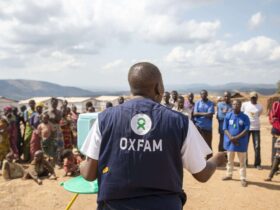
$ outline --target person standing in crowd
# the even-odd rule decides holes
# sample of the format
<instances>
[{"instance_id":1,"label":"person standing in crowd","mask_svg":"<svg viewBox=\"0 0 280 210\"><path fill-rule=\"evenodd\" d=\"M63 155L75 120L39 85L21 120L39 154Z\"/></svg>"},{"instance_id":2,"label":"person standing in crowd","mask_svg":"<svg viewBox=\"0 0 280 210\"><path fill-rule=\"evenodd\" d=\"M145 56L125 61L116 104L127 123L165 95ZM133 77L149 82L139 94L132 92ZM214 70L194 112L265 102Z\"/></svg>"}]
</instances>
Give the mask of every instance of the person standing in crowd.
<instances>
[{"instance_id":1,"label":"person standing in crowd","mask_svg":"<svg viewBox=\"0 0 280 210\"><path fill-rule=\"evenodd\" d=\"M18 108L14 106L12 111L15 118L15 122L17 133L17 147L19 159L20 159L21 155L22 155L22 151L23 141L21 129L21 123L23 120L18 112Z\"/></svg>"},{"instance_id":2,"label":"person standing in crowd","mask_svg":"<svg viewBox=\"0 0 280 210\"><path fill-rule=\"evenodd\" d=\"M64 146L63 135L60 126L60 120L62 119L62 115L61 111L57 109L58 103L58 102L57 98L52 98L51 101L51 109L48 113L49 117L49 122L52 128L52 133L51 140L52 138L55 142L56 148L56 155L55 160L56 164L60 167L62 167L61 153L62 153Z\"/></svg>"},{"instance_id":3,"label":"person standing in crowd","mask_svg":"<svg viewBox=\"0 0 280 210\"><path fill-rule=\"evenodd\" d=\"M271 160L271 164L273 164L273 160L275 156L276 152L276 148L274 147L277 139L280 135L280 99L279 97L279 101L275 101L272 105L272 107L269 113L269 122L271 123L272 127L271 133L272 135L272 147Z\"/></svg>"},{"instance_id":4,"label":"person standing in crowd","mask_svg":"<svg viewBox=\"0 0 280 210\"><path fill-rule=\"evenodd\" d=\"M189 118L190 120L191 118L191 114L190 116L191 112L190 114L186 108L185 110L184 104L184 100L185 100L183 96L178 96L177 105L177 107L173 107L172 111L173 110L175 110L175 111L183 113L183 114L188 116Z\"/></svg>"},{"instance_id":5,"label":"person standing in crowd","mask_svg":"<svg viewBox=\"0 0 280 210\"><path fill-rule=\"evenodd\" d=\"M214 110L214 103L208 99L208 93L205 89L200 92L201 99L195 103L194 112L193 114L196 127L197 127L200 133L210 148L212 149L212 119L215 111ZM207 160L208 159L213 155L211 154L207 156Z\"/></svg>"},{"instance_id":6,"label":"person standing in crowd","mask_svg":"<svg viewBox=\"0 0 280 210\"><path fill-rule=\"evenodd\" d=\"M106 102L105 110L106 109L112 107L113 107L113 106L112 102Z\"/></svg>"},{"instance_id":7,"label":"person standing in crowd","mask_svg":"<svg viewBox=\"0 0 280 210\"><path fill-rule=\"evenodd\" d=\"M124 103L124 97L123 96L119 96L118 99L118 103L119 105Z\"/></svg>"},{"instance_id":8,"label":"person standing in crowd","mask_svg":"<svg viewBox=\"0 0 280 210\"><path fill-rule=\"evenodd\" d=\"M30 122L29 120L30 126L32 127L33 133L32 131L32 136L30 142L30 155L32 161L34 159L34 155L36 151L41 150L41 146L40 139L37 128L41 122L41 115L43 111L44 104L42 103L37 103L36 106L36 112L34 112L30 118Z\"/></svg>"},{"instance_id":9,"label":"person standing in crowd","mask_svg":"<svg viewBox=\"0 0 280 210\"><path fill-rule=\"evenodd\" d=\"M95 109L91 101L90 101L86 103L86 113L90 113L95 112Z\"/></svg>"},{"instance_id":10,"label":"person standing in crowd","mask_svg":"<svg viewBox=\"0 0 280 210\"><path fill-rule=\"evenodd\" d=\"M25 105L22 105L20 108L19 118L20 120L20 131L21 137L22 141L21 139L21 144L18 146L20 147L19 152L19 156L21 157L23 153L24 138L26 125L24 118L24 114L26 110L27 109Z\"/></svg>"},{"instance_id":11,"label":"person standing in crowd","mask_svg":"<svg viewBox=\"0 0 280 210\"><path fill-rule=\"evenodd\" d=\"M52 128L51 123L49 123L49 117L48 113L43 113L42 116L42 120L41 124L37 127L39 138L40 136L41 147L43 152L53 164L54 166L55 164L57 149L57 145L54 139L51 138L52 136L53 129Z\"/></svg>"},{"instance_id":12,"label":"person standing in crowd","mask_svg":"<svg viewBox=\"0 0 280 210\"><path fill-rule=\"evenodd\" d=\"M225 151L223 146L224 132L223 127L224 119L227 113L230 112L231 112L232 108L231 101L231 93L227 91L223 93L225 94L224 95L223 100L224 101L218 102L217 107L217 111L218 127L219 137L219 142L218 151Z\"/></svg>"},{"instance_id":13,"label":"person standing in crowd","mask_svg":"<svg viewBox=\"0 0 280 210\"><path fill-rule=\"evenodd\" d=\"M170 93L168 92L164 92L163 96L163 100L162 100L161 104L166 107L172 109L173 108L173 104L170 103Z\"/></svg>"},{"instance_id":14,"label":"person standing in crowd","mask_svg":"<svg viewBox=\"0 0 280 210\"><path fill-rule=\"evenodd\" d=\"M174 108L174 105L176 108L177 104L178 96L178 92L176 90L172 90L174 91L171 91L171 95L170 102Z\"/></svg>"},{"instance_id":15,"label":"person standing in crowd","mask_svg":"<svg viewBox=\"0 0 280 210\"><path fill-rule=\"evenodd\" d=\"M3 160L5 159L6 155L10 152L12 152L12 148L10 146L9 134L8 127L8 121L6 119L2 118L0 118L0 168L1 168Z\"/></svg>"},{"instance_id":16,"label":"person standing in crowd","mask_svg":"<svg viewBox=\"0 0 280 210\"><path fill-rule=\"evenodd\" d=\"M13 114L13 108L11 106L8 106L4 107L4 115L7 121L9 126L8 127L9 136L10 146L12 149L14 155L17 160L19 159L19 154L17 145L18 141L18 135L17 130L18 132L16 125L16 119L14 115Z\"/></svg>"},{"instance_id":17,"label":"person standing in crowd","mask_svg":"<svg viewBox=\"0 0 280 210\"><path fill-rule=\"evenodd\" d=\"M193 100L194 100L194 95L192 92L188 94L187 99L185 102L185 105L184 105L188 112L189 113L190 113L191 118L189 119L193 120L193 116L194 106L195 104Z\"/></svg>"},{"instance_id":18,"label":"person standing in crowd","mask_svg":"<svg viewBox=\"0 0 280 210\"><path fill-rule=\"evenodd\" d=\"M241 107L241 100L234 100L232 106L233 111L229 111L224 118L224 122L223 127L225 135L224 138L224 147L227 152L228 157L227 170L226 175L222 180L231 180L233 172L234 164L234 158L236 152L239 159L240 165L240 177L242 187L247 187L246 174L246 154L248 147L248 136L250 124L249 117L240 111Z\"/></svg>"},{"instance_id":19,"label":"person standing in crowd","mask_svg":"<svg viewBox=\"0 0 280 210\"><path fill-rule=\"evenodd\" d=\"M71 119L68 112L68 110L67 108L62 110L62 117L60 121L60 127L62 131L63 137L64 149L71 149L73 148L72 141L71 121Z\"/></svg>"},{"instance_id":20,"label":"person standing in crowd","mask_svg":"<svg viewBox=\"0 0 280 210\"><path fill-rule=\"evenodd\" d=\"M272 181L272 179L275 173L279 170L280 158L280 138L278 138L275 143L274 147L275 151L275 154L271 169L270 173L269 174L268 178L265 179L265 181Z\"/></svg>"},{"instance_id":21,"label":"person standing in crowd","mask_svg":"<svg viewBox=\"0 0 280 210\"><path fill-rule=\"evenodd\" d=\"M260 125L260 117L263 111L263 108L261 104L257 103L258 99L258 94L255 92L251 92L250 95L250 101L242 103L241 111L243 112L249 117L250 121L250 131L249 133L251 137L252 135L255 154L254 166L259 170L261 170L262 169L261 164L261 144Z\"/></svg>"},{"instance_id":22,"label":"person standing in crowd","mask_svg":"<svg viewBox=\"0 0 280 210\"><path fill-rule=\"evenodd\" d=\"M91 106L92 107L88 107L87 112L88 113L94 113L95 111L95 107Z\"/></svg>"},{"instance_id":23,"label":"person standing in crowd","mask_svg":"<svg viewBox=\"0 0 280 210\"><path fill-rule=\"evenodd\" d=\"M158 68L150 63L144 62L133 65L129 70L128 79L133 99L121 105L106 110L100 113L82 147L80 151L88 157L80 166L80 172L86 180L92 181L98 177L99 190L98 195L98 210L104 209L159 209L182 210L183 206L186 201L186 195L182 189L183 177L183 167L187 169L195 179L201 182L206 182L215 171L217 166L225 162L225 154L220 152L206 162L205 158L211 151L191 121L181 113L173 111L160 104L164 90L161 74Z\"/></svg>"},{"instance_id":24,"label":"person standing in crowd","mask_svg":"<svg viewBox=\"0 0 280 210\"><path fill-rule=\"evenodd\" d=\"M61 111L68 108L68 101L67 100L63 100L62 104L61 108L60 106Z\"/></svg>"},{"instance_id":25,"label":"person standing in crowd","mask_svg":"<svg viewBox=\"0 0 280 210\"><path fill-rule=\"evenodd\" d=\"M77 112L77 108L74 104L71 109L71 128L73 140L73 144L76 148L77 144L77 124L79 116L79 113Z\"/></svg>"},{"instance_id":26,"label":"person standing in crowd","mask_svg":"<svg viewBox=\"0 0 280 210\"><path fill-rule=\"evenodd\" d=\"M24 139L23 147L24 161L26 162L30 161L30 143L32 136L33 130L30 124L30 118L35 111L35 108L36 104L34 100L30 100L29 103L29 109L25 110L24 115L25 126Z\"/></svg>"}]
</instances>

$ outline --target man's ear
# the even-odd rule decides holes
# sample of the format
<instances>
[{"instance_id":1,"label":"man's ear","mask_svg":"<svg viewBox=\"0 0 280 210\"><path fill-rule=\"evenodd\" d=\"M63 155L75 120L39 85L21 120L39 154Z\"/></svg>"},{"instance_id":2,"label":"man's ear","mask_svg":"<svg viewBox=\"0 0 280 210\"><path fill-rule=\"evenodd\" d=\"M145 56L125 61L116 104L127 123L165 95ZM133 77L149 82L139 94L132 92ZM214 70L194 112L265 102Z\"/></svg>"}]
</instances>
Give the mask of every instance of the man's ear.
<instances>
[{"instance_id":1,"label":"man's ear","mask_svg":"<svg viewBox=\"0 0 280 210\"><path fill-rule=\"evenodd\" d=\"M160 87L159 83L156 83L154 89L155 95L160 95Z\"/></svg>"}]
</instances>

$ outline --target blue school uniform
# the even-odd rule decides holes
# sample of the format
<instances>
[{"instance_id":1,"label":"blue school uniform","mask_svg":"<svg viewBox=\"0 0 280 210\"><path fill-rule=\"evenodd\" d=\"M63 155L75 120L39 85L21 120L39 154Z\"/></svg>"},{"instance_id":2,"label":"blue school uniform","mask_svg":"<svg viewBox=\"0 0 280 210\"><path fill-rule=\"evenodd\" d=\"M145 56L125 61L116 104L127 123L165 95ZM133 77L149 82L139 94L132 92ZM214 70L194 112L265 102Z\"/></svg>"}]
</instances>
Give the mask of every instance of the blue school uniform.
<instances>
[{"instance_id":1,"label":"blue school uniform","mask_svg":"<svg viewBox=\"0 0 280 210\"><path fill-rule=\"evenodd\" d=\"M223 130L228 130L229 133L233 136L235 136L239 134L243 131L245 130L249 131L250 125L249 117L242 112L238 113L240 114L235 114L232 110L231 112L227 113L225 119L224 118ZM247 152L249 135L247 132L247 134L238 140L238 145L233 144L230 140L226 134L224 134L224 149L228 151L243 152Z\"/></svg>"},{"instance_id":2,"label":"blue school uniform","mask_svg":"<svg viewBox=\"0 0 280 210\"><path fill-rule=\"evenodd\" d=\"M98 197L99 209L138 209L142 210L159 209L168 209L177 210L181 209L185 199L185 195L182 189L183 175L183 169L181 155L181 149L188 132L188 118L180 113L171 110L149 99L140 98L131 100L121 105L106 110L98 115L98 120L100 131L102 138L98 163L98 180L99 188Z\"/></svg>"},{"instance_id":3,"label":"blue school uniform","mask_svg":"<svg viewBox=\"0 0 280 210\"><path fill-rule=\"evenodd\" d=\"M200 112L213 113L214 115L214 104L212 101L208 100L205 102L202 100L200 100L195 103L194 112ZM212 131L212 118L207 117L203 116L196 116L194 117L195 125L202 129L209 131Z\"/></svg>"}]
</instances>

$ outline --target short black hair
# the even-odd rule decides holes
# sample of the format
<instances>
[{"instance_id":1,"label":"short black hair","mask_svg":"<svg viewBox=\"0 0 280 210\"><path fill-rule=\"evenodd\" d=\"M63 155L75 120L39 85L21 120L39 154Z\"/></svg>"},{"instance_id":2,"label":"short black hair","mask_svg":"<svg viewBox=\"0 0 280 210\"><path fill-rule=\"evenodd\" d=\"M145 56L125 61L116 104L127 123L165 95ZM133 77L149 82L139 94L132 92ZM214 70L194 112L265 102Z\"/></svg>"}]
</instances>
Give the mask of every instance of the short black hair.
<instances>
[{"instance_id":1,"label":"short black hair","mask_svg":"<svg viewBox=\"0 0 280 210\"><path fill-rule=\"evenodd\" d=\"M71 149L65 149L62 153L61 158L63 159L68 157L72 155L73 153Z\"/></svg>"},{"instance_id":2,"label":"short black hair","mask_svg":"<svg viewBox=\"0 0 280 210\"><path fill-rule=\"evenodd\" d=\"M113 107L113 106L112 102L106 102L106 108Z\"/></svg>"},{"instance_id":3,"label":"short black hair","mask_svg":"<svg viewBox=\"0 0 280 210\"><path fill-rule=\"evenodd\" d=\"M89 102L86 102L86 108L94 106L93 105L91 101L87 101Z\"/></svg>"}]
</instances>

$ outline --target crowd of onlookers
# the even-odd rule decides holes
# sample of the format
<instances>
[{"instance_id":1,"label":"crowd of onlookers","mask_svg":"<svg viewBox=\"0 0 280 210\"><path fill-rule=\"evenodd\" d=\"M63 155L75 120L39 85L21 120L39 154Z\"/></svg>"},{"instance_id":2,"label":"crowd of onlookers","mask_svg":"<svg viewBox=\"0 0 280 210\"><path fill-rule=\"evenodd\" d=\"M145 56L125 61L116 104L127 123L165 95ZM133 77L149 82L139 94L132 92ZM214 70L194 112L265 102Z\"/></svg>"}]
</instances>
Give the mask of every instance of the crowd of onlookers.
<instances>
[{"instance_id":1,"label":"crowd of onlookers","mask_svg":"<svg viewBox=\"0 0 280 210\"><path fill-rule=\"evenodd\" d=\"M221 101L216 104L217 108L215 113L214 102L208 99L208 92L205 90L201 90L200 95L201 99L194 102L194 93L187 94L187 101L183 96L179 96L177 91L167 92L164 93L162 104L167 107L180 112L189 116L208 145L212 150L212 136L213 118L215 114L218 123L219 139L218 151L227 151L227 156L228 160L226 174L223 180L232 180L235 153L238 156L240 164L240 178L242 186L247 187L246 172L246 167L248 163L247 157L248 145L251 135L252 137L255 154L254 167L262 171L261 158L261 126L260 117L263 111L263 107L258 101L258 95L255 91L250 93L250 100L242 103L242 101L238 99L231 99L231 93L228 91L224 92L224 95ZM269 113L269 120L272 126L272 132L271 171L268 177L264 181L270 181L274 175L279 169L280 157L280 101L275 101ZM210 154L207 158L211 158Z\"/></svg>"},{"instance_id":2,"label":"crowd of onlookers","mask_svg":"<svg viewBox=\"0 0 280 210\"><path fill-rule=\"evenodd\" d=\"M29 100L28 107L22 105L19 111L17 107L8 106L4 107L3 114L0 118L0 169L2 169L2 175L4 179L25 178L23 179L32 178L39 184L43 183L39 177L47 176L51 179L56 179L54 167L63 168L65 172L65 176L74 176L79 174L79 166L83 159L77 148L77 124L79 115L76 106L69 107L67 101L63 101L62 106L58 108L58 98L51 98L51 108L49 109L39 102L37 103L33 100ZM95 108L91 102L86 102L86 112L95 112ZM123 104L124 98L119 96L118 102ZM106 108L112 106L112 103L107 103ZM29 165L27 169L24 168L25 165Z\"/></svg>"},{"instance_id":3,"label":"crowd of onlookers","mask_svg":"<svg viewBox=\"0 0 280 210\"><path fill-rule=\"evenodd\" d=\"M21 178L32 178L39 184L43 183L40 177L47 176L51 179L56 179L54 167L63 168L65 172L65 176L74 176L79 174L79 165L83 160L84 156L78 152L77 145L77 125L79 114L75 106L69 107L67 101L63 102L62 106L58 108L58 100L55 98L51 98L51 109L46 109L42 103L37 103L33 100L29 101L28 107L22 106L19 108L10 106L4 107L3 114L0 118L0 162L2 169L2 176L6 179ZM228 180L232 179L234 157L236 153L240 163L240 176L242 186L247 186L246 174L248 141L251 135L252 136L255 154L254 166L260 170L262 169L261 160L261 149L260 116L263 110L262 106L258 102L258 95L255 91L250 93L250 100L243 103L237 99L231 99L231 93L226 91L222 100L217 103L215 112L215 105L212 101L208 99L208 92L203 89L200 93L201 99L194 101L194 93L188 94L186 98L179 95L177 91L165 92L163 96L162 105L179 112L188 116L195 125L207 144L212 150L212 137L213 117L215 116L218 121L219 141L218 151L227 151L228 161L226 175L222 180ZM280 134L280 102L276 101L273 105L269 115L269 119L272 125L272 169L270 174L266 181L270 181L275 173L278 171L280 156L279 148L280 140L277 140ZM91 102L86 103L86 112L95 112L95 108ZM118 104L124 103L124 99L121 95L118 99ZM110 102L106 102L106 108L110 108L114 105ZM28 168L22 168L28 162ZM207 158L211 158L210 154Z\"/></svg>"}]
</instances>

